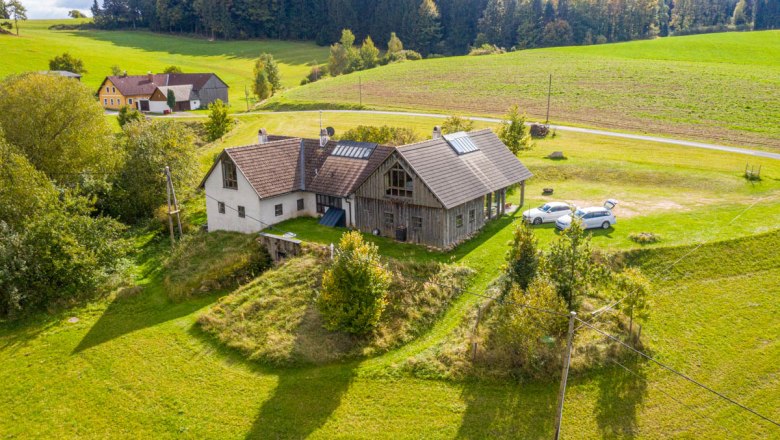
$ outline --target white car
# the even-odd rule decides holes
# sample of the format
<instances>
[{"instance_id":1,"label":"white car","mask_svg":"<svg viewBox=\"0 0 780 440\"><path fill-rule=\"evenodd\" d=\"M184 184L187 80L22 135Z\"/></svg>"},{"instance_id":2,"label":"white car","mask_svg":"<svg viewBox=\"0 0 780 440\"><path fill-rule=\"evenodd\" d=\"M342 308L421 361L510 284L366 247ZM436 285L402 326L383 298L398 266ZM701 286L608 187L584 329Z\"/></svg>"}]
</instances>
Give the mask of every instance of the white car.
<instances>
[{"instance_id":1,"label":"white car","mask_svg":"<svg viewBox=\"0 0 780 440\"><path fill-rule=\"evenodd\" d=\"M617 205L617 201L610 199L605 202L604 207L591 207L578 209L571 215L564 216L558 219L555 224L559 230L564 230L570 227L574 218L581 222L584 229L590 229L597 228L608 229L616 224L617 220L611 210Z\"/></svg>"},{"instance_id":2,"label":"white car","mask_svg":"<svg viewBox=\"0 0 780 440\"><path fill-rule=\"evenodd\" d=\"M524 221L537 225L544 223L557 221L556 220L563 216L572 214L572 209L567 203L561 202L549 202L537 208L530 209L523 212L523 217Z\"/></svg>"}]
</instances>

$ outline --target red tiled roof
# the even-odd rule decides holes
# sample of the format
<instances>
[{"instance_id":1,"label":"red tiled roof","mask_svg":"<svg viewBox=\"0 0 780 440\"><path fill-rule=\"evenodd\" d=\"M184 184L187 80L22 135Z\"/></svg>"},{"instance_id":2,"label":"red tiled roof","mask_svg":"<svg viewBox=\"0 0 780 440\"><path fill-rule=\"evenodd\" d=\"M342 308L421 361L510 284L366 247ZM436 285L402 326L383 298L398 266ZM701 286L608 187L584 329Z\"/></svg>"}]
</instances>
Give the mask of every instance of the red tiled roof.
<instances>
[{"instance_id":1,"label":"red tiled roof","mask_svg":"<svg viewBox=\"0 0 780 440\"><path fill-rule=\"evenodd\" d=\"M191 85L195 92L199 91L215 73L183 73L181 74L153 74L150 82L149 75L115 76L110 76L106 78L125 96L132 96L151 95L157 87Z\"/></svg>"}]
</instances>

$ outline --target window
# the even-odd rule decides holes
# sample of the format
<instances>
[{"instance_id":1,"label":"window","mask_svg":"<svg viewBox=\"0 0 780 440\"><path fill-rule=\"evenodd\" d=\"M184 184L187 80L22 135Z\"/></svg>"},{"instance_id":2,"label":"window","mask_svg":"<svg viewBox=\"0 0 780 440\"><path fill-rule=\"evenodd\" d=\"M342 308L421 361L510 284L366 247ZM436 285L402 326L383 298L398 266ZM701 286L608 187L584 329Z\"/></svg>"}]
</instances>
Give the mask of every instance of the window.
<instances>
[{"instance_id":1,"label":"window","mask_svg":"<svg viewBox=\"0 0 780 440\"><path fill-rule=\"evenodd\" d=\"M458 214L455 219L455 224L457 228L459 228L463 226L463 216L462 214Z\"/></svg>"},{"instance_id":2,"label":"window","mask_svg":"<svg viewBox=\"0 0 780 440\"><path fill-rule=\"evenodd\" d=\"M384 212L384 223L386 227L392 227L394 224L394 214L390 212Z\"/></svg>"},{"instance_id":3,"label":"window","mask_svg":"<svg viewBox=\"0 0 780 440\"><path fill-rule=\"evenodd\" d=\"M221 214L225 214L225 204L222 202L218 202L218 212Z\"/></svg>"},{"instance_id":4,"label":"window","mask_svg":"<svg viewBox=\"0 0 780 440\"><path fill-rule=\"evenodd\" d=\"M283 205L281 204L276 204L275 207L275 216L282 216L283 214Z\"/></svg>"},{"instance_id":5,"label":"window","mask_svg":"<svg viewBox=\"0 0 780 440\"><path fill-rule=\"evenodd\" d=\"M469 223L471 223L471 224L475 223L476 217L476 213L475 209L471 209L469 212Z\"/></svg>"},{"instance_id":6,"label":"window","mask_svg":"<svg viewBox=\"0 0 780 440\"><path fill-rule=\"evenodd\" d=\"M412 223L412 228L418 230L422 229L423 223L423 221L422 217L413 216L411 217Z\"/></svg>"},{"instance_id":7,"label":"window","mask_svg":"<svg viewBox=\"0 0 780 440\"><path fill-rule=\"evenodd\" d=\"M114 87L112 87L112 93L116 93L116 88Z\"/></svg>"},{"instance_id":8,"label":"window","mask_svg":"<svg viewBox=\"0 0 780 440\"><path fill-rule=\"evenodd\" d=\"M230 189L237 189L237 173L235 164L229 161L222 161L223 183L223 187Z\"/></svg>"},{"instance_id":9,"label":"window","mask_svg":"<svg viewBox=\"0 0 780 440\"><path fill-rule=\"evenodd\" d=\"M109 101L111 101L111 105L114 105L114 99L113 98Z\"/></svg>"},{"instance_id":10,"label":"window","mask_svg":"<svg viewBox=\"0 0 780 440\"><path fill-rule=\"evenodd\" d=\"M106 98L104 98L104 105L108 105L108 99Z\"/></svg>"},{"instance_id":11,"label":"window","mask_svg":"<svg viewBox=\"0 0 780 440\"><path fill-rule=\"evenodd\" d=\"M110 93L110 87L107 86L106 89L106 93Z\"/></svg>"},{"instance_id":12,"label":"window","mask_svg":"<svg viewBox=\"0 0 780 440\"><path fill-rule=\"evenodd\" d=\"M128 98L128 104L132 105L133 104L133 100L132 98Z\"/></svg>"},{"instance_id":13,"label":"window","mask_svg":"<svg viewBox=\"0 0 780 440\"><path fill-rule=\"evenodd\" d=\"M330 207L341 209L342 207L342 202L341 198L337 197L322 195L317 193L316 198L316 207L317 213L325 213L326 209Z\"/></svg>"},{"instance_id":14,"label":"window","mask_svg":"<svg viewBox=\"0 0 780 440\"><path fill-rule=\"evenodd\" d=\"M245 207L243 206L238 206L238 216L241 218L245 218L246 216L245 211Z\"/></svg>"},{"instance_id":15,"label":"window","mask_svg":"<svg viewBox=\"0 0 780 440\"><path fill-rule=\"evenodd\" d=\"M297 210L300 211L304 210L304 199L298 199L297 202Z\"/></svg>"},{"instance_id":16,"label":"window","mask_svg":"<svg viewBox=\"0 0 780 440\"><path fill-rule=\"evenodd\" d=\"M410 198L413 194L413 179L398 162L385 174L386 195L396 197L405 197Z\"/></svg>"}]
</instances>

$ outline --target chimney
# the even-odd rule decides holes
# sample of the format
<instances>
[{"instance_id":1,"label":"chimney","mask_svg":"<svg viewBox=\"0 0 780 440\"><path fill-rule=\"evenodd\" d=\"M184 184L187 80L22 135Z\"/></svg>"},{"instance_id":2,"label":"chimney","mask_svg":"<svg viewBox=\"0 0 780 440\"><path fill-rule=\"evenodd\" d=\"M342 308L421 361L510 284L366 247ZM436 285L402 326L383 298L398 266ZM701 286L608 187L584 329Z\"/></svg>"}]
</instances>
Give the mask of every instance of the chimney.
<instances>
[{"instance_id":1,"label":"chimney","mask_svg":"<svg viewBox=\"0 0 780 440\"><path fill-rule=\"evenodd\" d=\"M262 128L258 131L258 144L264 144L268 143L268 137L266 129Z\"/></svg>"},{"instance_id":2,"label":"chimney","mask_svg":"<svg viewBox=\"0 0 780 440\"><path fill-rule=\"evenodd\" d=\"M326 129L321 129L320 132L320 147L324 147L327 143L329 139L328 133Z\"/></svg>"},{"instance_id":3,"label":"chimney","mask_svg":"<svg viewBox=\"0 0 780 440\"><path fill-rule=\"evenodd\" d=\"M442 138L442 134L441 127L439 126L434 126L432 135L432 139L438 139Z\"/></svg>"},{"instance_id":4,"label":"chimney","mask_svg":"<svg viewBox=\"0 0 780 440\"><path fill-rule=\"evenodd\" d=\"M153 83L154 81L154 76L150 70L147 74L147 77L148 81Z\"/></svg>"}]
</instances>

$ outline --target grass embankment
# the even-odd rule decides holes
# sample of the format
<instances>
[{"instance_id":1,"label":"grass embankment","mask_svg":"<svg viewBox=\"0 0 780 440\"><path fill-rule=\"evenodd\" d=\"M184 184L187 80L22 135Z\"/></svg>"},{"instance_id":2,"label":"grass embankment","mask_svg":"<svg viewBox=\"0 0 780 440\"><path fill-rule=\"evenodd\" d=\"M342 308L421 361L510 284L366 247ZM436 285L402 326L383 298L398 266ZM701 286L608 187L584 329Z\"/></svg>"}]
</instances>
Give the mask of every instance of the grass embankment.
<instances>
[{"instance_id":1,"label":"grass embankment","mask_svg":"<svg viewBox=\"0 0 780 440\"><path fill-rule=\"evenodd\" d=\"M278 62L284 88L297 86L315 61L322 63L327 60L328 50L313 43L271 40L235 41L209 41L203 38L194 38L143 31L49 30L50 26L57 24L77 24L78 20L31 20L20 23L20 37L9 35L0 35L0 50L4 60L0 65L0 78L10 74L31 71L48 70L48 60L66 51L82 60L87 71L81 81L96 90L105 77L111 74L111 66L116 65L130 74L145 74L149 71L160 72L167 66L176 65L182 68L184 72L214 72L230 86L229 97L233 109L241 111L246 110L245 87L251 88L254 60L263 52L271 53Z\"/></svg>"},{"instance_id":2,"label":"grass embankment","mask_svg":"<svg viewBox=\"0 0 780 440\"><path fill-rule=\"evenodd\" d=\"M316 303L323 270L327 264L327 256L317 253L312 253L286 262L222 299L198 320L202 328L230 347L237 349L251 359L274 365L309 364L323 364L379 354L413 339L430 326L458 293L470 271L463 267L421 263L404 263L394 260L387 263L393 278L388 294L388 303L376 330L366 336L357 336L325 330L323 320Z\"/></svg>"},{"instance_id":3,"label":"grass embankment","mask_svg":"<svg viewBox=\"0 0 780 440\"><path fill-rule=\"evenodd\" d=\"M0 402L0 431L4 436L100 438L130 436L204 438L421 438L550 438L558 383L525 384L477 382L458 383L418 380L399 375L396 379L378 379L377 373L405 358L409 345L369 361L312 368L282 369L263 368L216 344L199 330L195 320L215 301L217 293L175 304L169 300L162 283L165 273L158 257L169 244L164 236L145 244L138 273L145 288L135 296L112 299L64 313L0 326L0 381L4 397ZM778 333L776 286L780 279L780 257L770 251L780 245L780 235L772 234L695 247L644 250L634 260L656 279L653 312L642 333L656 357L775 419L780 418L776 361L780 356L780 343L770 336ZM778 432L772 427L651 364L627 364L637 377L614 366L571 379L564 416L565 438L624 437L647 438L772 438ZM500 226L487 232L495 235L475 249L490 249L481 260L474 255L463 258L483 262L482 271L497 265L507 241ZM656 269L689 253L666 281ZM79 323L67 322L69 316L79 317Z\"/></svg>"},{"instance_id":4,"label":"grass embankment","mask_svg":"<svg viewBox=\"0 0 780 440\"><path fill-rule=\"evenodd\" d=\"M325 80L290 90L272 100L270 106L294 108L319 104L357 105L361 97L364 107L500 116L514 103L534 118L543 121L545 116L549 75L553 77L551 112L552 121L623 130L666 134L672 136L711 140L737 145L780 148L780 115L776 110L780 105L780 31L726 33L664 38L606 45L528 50L499 55L435 59L397 64Z\"/></svg>"}]
</instances>

